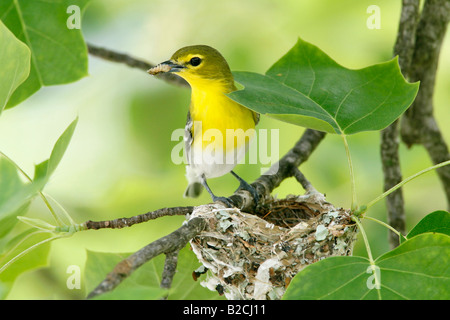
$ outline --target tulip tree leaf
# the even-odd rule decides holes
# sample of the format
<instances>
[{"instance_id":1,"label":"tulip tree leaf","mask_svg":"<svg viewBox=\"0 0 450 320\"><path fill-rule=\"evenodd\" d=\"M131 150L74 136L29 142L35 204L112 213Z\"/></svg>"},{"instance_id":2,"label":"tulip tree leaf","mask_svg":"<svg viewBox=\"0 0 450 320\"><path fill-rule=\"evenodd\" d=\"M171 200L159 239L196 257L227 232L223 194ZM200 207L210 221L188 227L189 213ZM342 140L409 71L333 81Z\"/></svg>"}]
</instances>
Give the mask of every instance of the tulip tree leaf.
<instances>
[{"instance_id":1,"label":"tulip tree leaf","mask_svg":"<svg viewBox=\"0 0 450 320\"><path fill-rule=\"evenodd\" d=\"M426 216L408 233L407 238L409 239L415 236L423 233L430 232L442 233L450 236L450 213L445 211L436 211L431 213Z\"/></svg>"},{"instance_id":2,"label":"tulip tree leaf","mask_svg":"<svg viewBox=\"0 0 450 320\"><path fill-rule=\"evenodd\" d=\"M30 51L27 46L16 38L4 24L0 20L0 61L7 62L2 64L2 71L0 74L0 113L1 113L12 94L19 85L28 77L30 69Z\"/></svg>"},{"instance_id":3,"label":"tulip tree leaf","mask_svg":"<svg viewBox=\"0 0 450 320\"><path fill-rule=\"evenodd\" d=\"M291 282L283 298L287 300L308 299L352 299L359 300L424 299L430 300L439 299L448 300L450 296L448 289L450 285L450 268L448 268L450 256L450 237L440 233L425 233L416 236L376 259L375 266L371 265L368 259L361 257L331 257L317 262L308 266L296 275Z\"/></svg>"},{"instance_id":4,"label":"tulip tree leaf","mask_svg":"<svg viewBox=\"0 0 450 320\"><path fill-rule=\"evenodd\" d=\"M389 61L357 70L348 69L340 65L314 45L299 39L296 45L267 71L265 75L249 72L233 72L237 82L244 86L243 90L236 91L229 94L232 99L257 112L287 122L330 133L345 134L352 134L363 131L376 130L381 130L393 122L411 105L418 91L418 83L409 83L402 77L396 57Z\"/></svg>"},{"instance_id":5,"label":"tulip tree leaf","mask_svg":"<svg viewBox=\"0 0 450 320\"><path fill-rule=\"evenodd\" d=\"M82 13L89 0L54 0L50 1L40 0L1 0L0 5L0 19L16 37L28 46L31 52L31 65L29 78L16 89L5 108L13 107L24 100L44 86L63 84L75 81L87 75L88 58L86 46L80 29L67 27L69 23L73 19L82 17L71 17L79 13L70 11L70 6L77 6Z\"/></svg>"}]
</instances>

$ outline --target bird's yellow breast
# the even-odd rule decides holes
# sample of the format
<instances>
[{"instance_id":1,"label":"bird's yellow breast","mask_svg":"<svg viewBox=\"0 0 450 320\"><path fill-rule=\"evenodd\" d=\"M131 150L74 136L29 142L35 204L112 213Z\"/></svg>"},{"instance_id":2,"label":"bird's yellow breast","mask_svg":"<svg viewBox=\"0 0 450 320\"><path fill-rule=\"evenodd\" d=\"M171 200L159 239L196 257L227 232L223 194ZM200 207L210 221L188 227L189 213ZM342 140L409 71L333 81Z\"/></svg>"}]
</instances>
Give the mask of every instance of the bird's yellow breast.
<instances>
[{"instance_id":1,"label":"bird's yellow breast","mask_svg":"<svg viewBox=\"0 0 450 320\"><path fill-rule=\"evenodd\" d=\"M253 112L227 97L226 93L234 91L219 81L204 83L200 80L190 84L192 89L190 111L191 118L194 122L193 130L194 144L198 145L202 142L202 149L209 143L215 141L217 149L221 147L223 151L227 152L248 146L250 139L254 136L255 121L253 116ZM201 136L199 135L201 127Z\"/></svg>"}]
</instances>

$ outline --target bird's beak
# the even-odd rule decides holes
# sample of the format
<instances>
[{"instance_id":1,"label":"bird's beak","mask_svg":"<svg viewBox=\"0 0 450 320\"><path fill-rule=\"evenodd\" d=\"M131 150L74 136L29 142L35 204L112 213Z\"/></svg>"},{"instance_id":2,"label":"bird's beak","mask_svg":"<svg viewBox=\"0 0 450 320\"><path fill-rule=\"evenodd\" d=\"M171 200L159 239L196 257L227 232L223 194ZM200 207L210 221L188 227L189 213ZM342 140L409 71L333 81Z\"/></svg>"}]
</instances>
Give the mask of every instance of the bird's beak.
<instances>
[{"instance_id":1,"label":"bird's beak","mask_svg":"<svg viewBox=\"0 0 450 320\"><path fill-rule=\"evenodd\" d=\"M169 72L171 73L178 72L185 68L184 66L177 64L171 60L167 60L148 70L147 72L152 75L156 75L156 74Z\"/></svg>"}]
</instances>

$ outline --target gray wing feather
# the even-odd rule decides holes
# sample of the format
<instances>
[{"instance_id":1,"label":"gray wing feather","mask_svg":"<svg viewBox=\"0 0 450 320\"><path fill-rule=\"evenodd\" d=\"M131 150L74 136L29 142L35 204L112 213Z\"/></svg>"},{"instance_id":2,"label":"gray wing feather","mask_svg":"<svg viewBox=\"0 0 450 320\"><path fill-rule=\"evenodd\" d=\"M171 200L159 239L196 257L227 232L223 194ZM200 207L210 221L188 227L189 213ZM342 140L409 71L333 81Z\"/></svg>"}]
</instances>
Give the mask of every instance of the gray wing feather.
<instances>
[{"instance_id":1,"label":"gray wing feather","mask_svg":"<svg viewBox=\"0 0 450 320\"><path fill-rule=\"evenodd\" d=\"M191 151L191 146L193 142L193 136L192 131L193 123L192 119L190 115L190 111L188 111L187 115L187 119L185 127L184 137L185 147L185 152L186 158L188 163L190 163Z\"/></svg>"}]
</instances>

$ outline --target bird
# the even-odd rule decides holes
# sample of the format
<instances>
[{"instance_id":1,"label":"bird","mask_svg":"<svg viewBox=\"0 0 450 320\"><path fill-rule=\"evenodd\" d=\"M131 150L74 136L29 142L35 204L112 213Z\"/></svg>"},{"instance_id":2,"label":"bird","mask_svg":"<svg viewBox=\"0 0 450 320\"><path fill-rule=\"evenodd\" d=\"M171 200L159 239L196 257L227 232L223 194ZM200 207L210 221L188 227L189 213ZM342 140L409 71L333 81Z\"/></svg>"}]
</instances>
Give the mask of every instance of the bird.
<instances>
[{"instance_id":1,"label":"bird","mask_svg":"<svg viewBox=\"0 0 450 320\"><path fill-rule=\"evenodd\" d=\"M249 191L253 197L255 204L258 204L258 195L255 189L232 170L245 155L256 133L255 128L259 121L259 114L232 100L227 94L237 90L231 70L226 60L218 50L206 45L194 45L181 48L174 53L169 60L163 62L148 70L148 74L171 73L183 78L190 85L191 91L191 99L184 132L184 149L187 160L186 175L188 186L184 194L185 197L198 197L204 187L208 192L214 202L220 201L229 207L233 207L234 203L230 198L217 196L212 191L207 183L207 179L219 177L230 173L240 182L237 190L242 189Z\"/></svg>"}]
</instances>

